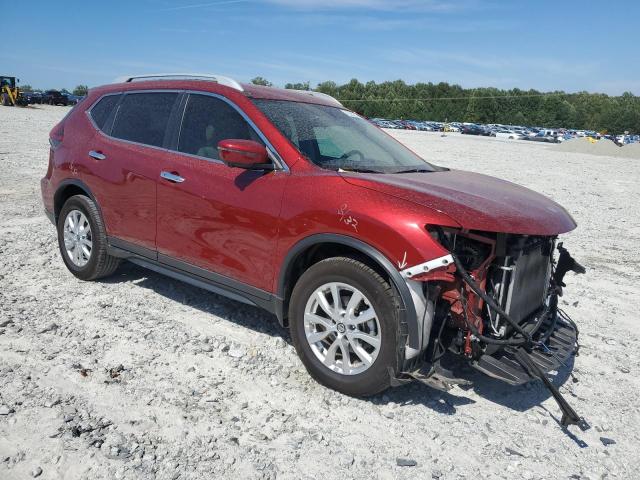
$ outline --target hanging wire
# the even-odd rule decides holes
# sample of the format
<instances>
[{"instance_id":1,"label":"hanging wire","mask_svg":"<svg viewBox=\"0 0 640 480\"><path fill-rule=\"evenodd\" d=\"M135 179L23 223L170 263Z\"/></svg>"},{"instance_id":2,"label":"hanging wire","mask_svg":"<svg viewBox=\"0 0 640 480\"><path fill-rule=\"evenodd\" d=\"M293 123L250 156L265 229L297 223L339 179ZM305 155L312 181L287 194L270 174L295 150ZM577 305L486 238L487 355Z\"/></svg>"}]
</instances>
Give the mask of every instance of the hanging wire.
<instances>
[{"instance_id":1,"label":"hanging wire","mask_svg":"<svg viewBox=\"0 0 640 480\"><path fill-rule=\"evenodd\" d=\"M366 98L352 99L340 98L338 93L337 98L342 102L353 102L357 101L378 102L414 101L424 101L457 100L499 99L522 98L534 98L541 97L539 98L558 96L567 96L572 94L564 93L540 93L538 94L506 95L484 96L471 96L449 97L398 98Z\"/></svg>"}]
</instances>

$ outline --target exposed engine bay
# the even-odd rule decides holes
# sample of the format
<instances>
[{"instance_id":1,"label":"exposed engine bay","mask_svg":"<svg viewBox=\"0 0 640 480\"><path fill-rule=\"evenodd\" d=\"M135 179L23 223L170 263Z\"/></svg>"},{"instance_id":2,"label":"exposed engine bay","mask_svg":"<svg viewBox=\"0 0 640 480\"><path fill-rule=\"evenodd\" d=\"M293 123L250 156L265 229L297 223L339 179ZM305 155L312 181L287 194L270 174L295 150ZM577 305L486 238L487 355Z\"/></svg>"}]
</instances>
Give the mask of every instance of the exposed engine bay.
<instances>
[{"instance_id":1,"label":"exposed engine bay","mask_svg":"<svg viewBox=\"0 0 640 480\"><path fill-rule=\"evenodd\" d=\"M464 232L436 227L429 230L433 238L450 252L453 261L447 265L413 277L423 283L425 296L433 306L430 338L424 358L429 369L427 376L449 376L441 369L439 361L449 351L466 359L472 367L490 376L515 385L538 378L547 386L563 411L562 425L576 424L583 430L589 426L567 403L558 390L547 377L547 372L556 370L578 351L578 327L558 306L558 297L562 295L565 274L569 271L584 273L585 269L575 261L561 243L556 246L556 237L480 232Z\"/></svg>"}]
</instances>

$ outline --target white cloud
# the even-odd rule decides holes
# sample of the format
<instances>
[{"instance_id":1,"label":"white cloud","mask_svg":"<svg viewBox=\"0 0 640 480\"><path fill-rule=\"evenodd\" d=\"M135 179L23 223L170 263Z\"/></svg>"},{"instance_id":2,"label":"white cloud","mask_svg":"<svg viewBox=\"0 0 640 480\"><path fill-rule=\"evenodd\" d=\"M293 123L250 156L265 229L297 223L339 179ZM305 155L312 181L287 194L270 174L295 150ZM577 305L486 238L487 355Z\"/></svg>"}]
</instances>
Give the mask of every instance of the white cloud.
<instances>
[{"instance_id":1,"label":"white cloud","mask_svg":"<svg viewBox=\"0 0 640 480\"><path fill-rule=\"evenodd\" d=\"M214 1L172 6L160 9L157 11L173 11L206 8L244 3L265 3L300 10L317 10L356 9L407 12L417 11L428 12L445 12L463 9L466 3L474 0L445 1L441 0L380 0L218 0Z\"/></svg>"},{"instance_id":2,"label":"white cloud","mask_svg":"<svg viewBox=\"0 0 640 480\"><path fill-rule=\"evenodd\" d=\"M302 9L358 9L367 9L397 11L433 11L438 12L456 10L460 9L463 5L464 1L460 0L456 2L431 0L265 0L266 2L293 8Z\"/></svg>"}]
</instances>

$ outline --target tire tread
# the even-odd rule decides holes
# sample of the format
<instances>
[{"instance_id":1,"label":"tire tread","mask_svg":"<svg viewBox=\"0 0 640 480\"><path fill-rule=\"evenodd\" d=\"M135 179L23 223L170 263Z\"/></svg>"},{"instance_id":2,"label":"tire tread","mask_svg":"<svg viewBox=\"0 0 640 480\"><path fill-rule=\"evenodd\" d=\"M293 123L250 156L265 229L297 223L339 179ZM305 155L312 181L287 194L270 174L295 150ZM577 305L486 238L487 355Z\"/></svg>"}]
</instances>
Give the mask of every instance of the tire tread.
<instances>
[{"instance_id":1,"label":"tire tread","mask_svg":"<svg viewBox=\"0 0 640 480\"><path fill-rule=\"evenodd\" d=\"M311 278L318 269L328 267L332 270L339 271L345 268L351 268L358 269L381 287L383 294L390 302L394 311L397 328L395 338L397 339L395 365L388 365L388 369L368 370L370 376L367 380L366 385L342 385L338 388L328 385L348 395L361 396L369 396L377 394L389 388L391 384L391 375L396 375L403 364L404 358L404 347L408 335L407 322L397 320L401 317L398 313L400 305L395 287L375 270L358 258L342 256L328 258L320 261L311 266L300 278L293 291L289 314L291 335L295 347L303 362L310 360L303 358L304 351L300 342L305 340L300 338L295 333L296 324L293 320L295 316L293 310L297 295L296 288L308 278ZM321 384L327 385L327 382L311 368L307 368L311 376Z\"/></svg>"},{"instance_id":2,"label":"tire tread","mask_svg":"<svg viewBox=\"0 0 640 480\"><path fill-rule=\"evenodd\" d=\"M70 203L79 203L81 207L85 209L89 218L92 223L93 247L92 255L96 255L96 262L93 266L90 261L86 270L76 270L69 268L72 273L79 278L89 281L95 280L109 276L113 274L119 266L121 259L110 255L107 250L108 246L105 226L99 210L95 202L90 198L84 195L75 195L66 200L61 210L58 228L59 229L65 215L67 207ZM67 265L69 267L65 254L61 244L60 249Z\"/></svg>"}]
</instances>

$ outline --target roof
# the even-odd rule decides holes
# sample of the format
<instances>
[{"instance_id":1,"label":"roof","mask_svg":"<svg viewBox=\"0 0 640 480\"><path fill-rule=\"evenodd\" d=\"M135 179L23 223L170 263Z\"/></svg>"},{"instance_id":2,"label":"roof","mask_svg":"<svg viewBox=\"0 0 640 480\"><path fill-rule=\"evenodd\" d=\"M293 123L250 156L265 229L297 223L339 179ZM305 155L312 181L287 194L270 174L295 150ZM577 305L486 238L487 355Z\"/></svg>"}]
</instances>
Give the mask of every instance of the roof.
<instances>
[{"instance_id":1,"label":"roof","mask_svg":"<svg viewBox=\"0 0 640 480\"><path fill-rule=\"evenodd\" d=\"M344 108L340 102L334 98L321 92L284 89L256 85L248 83L240 83L228 77L210 74L151 74L145 75L119 77L114 84L106 85L96 88L96 90L114 91L148 89L168 89L173 88L180 89L199 90L212 92L240 94L250 98L258 99L283 100L323 105Z\"/></svg>"},{"instance_id":2,"label":"roof","mask_svg":"<svg viewBox=\"0 0 640 480\"><path fill-rule=\"evenodd\" d=\"M344 106L335 98L323 93L312 91L296 90L262 86L251 84L242 84L245 95L251 98L277 100L285 100L339 107Z\"/></svg>"}]
</instances>

